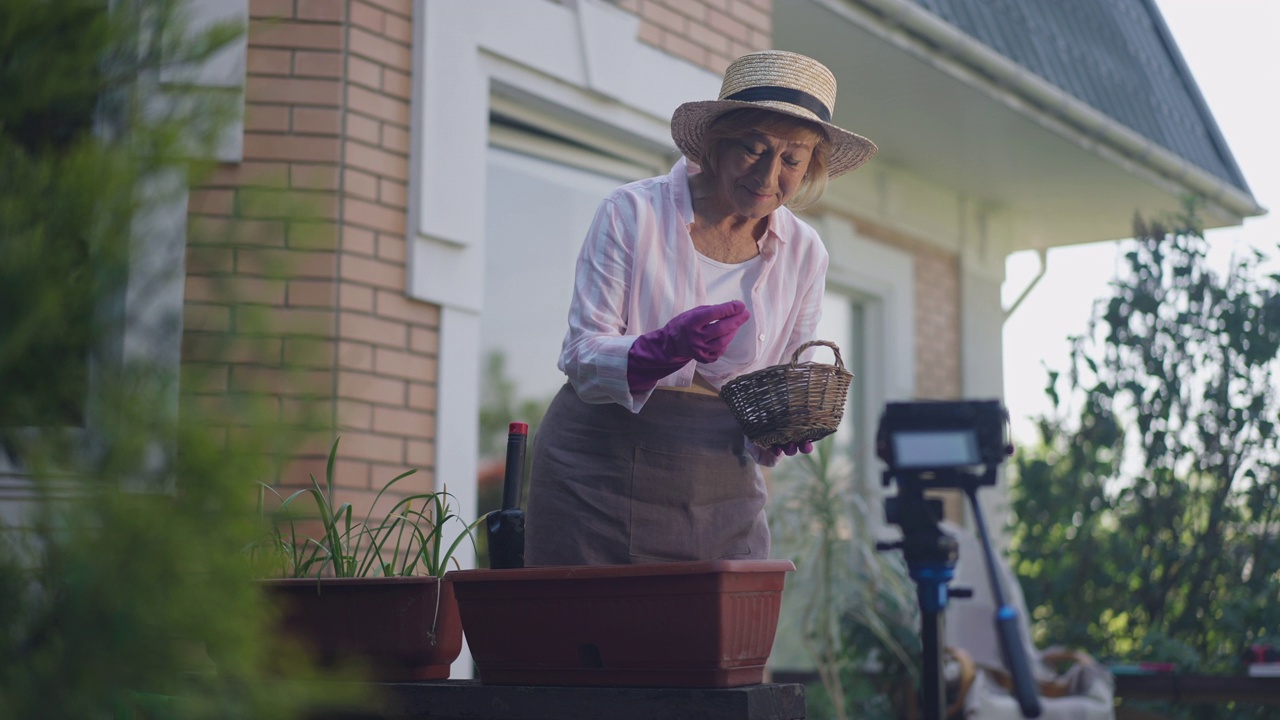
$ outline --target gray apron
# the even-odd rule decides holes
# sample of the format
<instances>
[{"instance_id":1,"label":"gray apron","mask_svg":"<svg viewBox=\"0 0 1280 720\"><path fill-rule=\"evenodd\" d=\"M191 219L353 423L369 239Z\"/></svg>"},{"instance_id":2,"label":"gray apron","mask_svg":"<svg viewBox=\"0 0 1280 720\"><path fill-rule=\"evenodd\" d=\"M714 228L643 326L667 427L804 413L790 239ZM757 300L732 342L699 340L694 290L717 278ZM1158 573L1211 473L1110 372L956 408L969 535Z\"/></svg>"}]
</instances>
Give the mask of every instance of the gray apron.
<instances>
[{"instance_id":1,"label":"gray apron","mask_svg":"<svg viewBox=\"0 0 1280 720\"><path fill-rule=\"evenodd\" d=\"M615 403L591 404L582 402L568 383L556 395L540 425L532 447L533 458L526 518L526 565L590 565L726 559L768 559L771 542L764 512L767 494L760 467L745 453L743 434L725 403L715 396L656 389L638 415Z\"/></svg>"}]
</instances>

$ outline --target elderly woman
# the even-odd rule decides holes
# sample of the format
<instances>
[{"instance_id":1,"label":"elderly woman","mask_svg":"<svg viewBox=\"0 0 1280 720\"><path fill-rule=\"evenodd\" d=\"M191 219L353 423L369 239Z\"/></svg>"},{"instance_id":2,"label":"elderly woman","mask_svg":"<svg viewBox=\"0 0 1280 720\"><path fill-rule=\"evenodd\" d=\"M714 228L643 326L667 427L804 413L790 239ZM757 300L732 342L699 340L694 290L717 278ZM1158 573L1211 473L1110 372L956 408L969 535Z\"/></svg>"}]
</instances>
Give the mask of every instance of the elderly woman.
<instances>
[{"instance_id":1,"label":"elderly woman","mask_svg":"<svg viewBox=\"0 0 1280 720\"><path fill-rule=\"evenodd\" d=\"M618 564L661 561L768 558L771 544L764 512L767 496L760 465L773 466L781 455L811 451L811 445L759 448L747 440L717 390L732 378L789 360L796 349L816 336L829 257L816 232L787 209L816 201L828 180L861 165L877 151L869 140L830 124L836 85L830 70L815 60L792 53L769 51L744 55L727 68L719 100L683 103L672 116L672 136L683 157L668 175L635 182L617 189L600 204L579 256L567 331L559 363L569 380L554 399L535 438L526 527L526 560L529 565Z\"/></svg>"}]
</instances>

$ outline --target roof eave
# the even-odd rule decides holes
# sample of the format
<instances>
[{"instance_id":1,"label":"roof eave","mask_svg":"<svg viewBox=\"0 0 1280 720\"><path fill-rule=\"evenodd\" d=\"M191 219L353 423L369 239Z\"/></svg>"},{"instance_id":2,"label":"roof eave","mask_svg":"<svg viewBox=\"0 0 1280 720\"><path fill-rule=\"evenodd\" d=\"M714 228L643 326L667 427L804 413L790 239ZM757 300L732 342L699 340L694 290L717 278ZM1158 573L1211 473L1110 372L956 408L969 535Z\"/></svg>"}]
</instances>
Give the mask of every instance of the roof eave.
<instances>
[{"instance_id":1,"label":"roof eave","mask_svg":"<svg viewBox=\"0 0 1280 720\"><path fill-rule=\"evenodd\" d=\"M1010 93L1021 99L1019 110L1024 113L1041 115L1036 120L1048 126L1063 124L1075 131L1074 142L1101 155L1116 154L1168 183L1217 206L1219 214L1242 219L1266 213L1247 189L1236 186L1217 177L1128 128L1005 57L909 0L857 0L875 19L850 10L849 4L840 0L814 0L860 25L865 29L933 64L954 63L970 71L951 75L968 82L987 82L991 86L983 89L996 94ZM894 27L924 42L902 43Z\"/></svg>"}]
</instances>

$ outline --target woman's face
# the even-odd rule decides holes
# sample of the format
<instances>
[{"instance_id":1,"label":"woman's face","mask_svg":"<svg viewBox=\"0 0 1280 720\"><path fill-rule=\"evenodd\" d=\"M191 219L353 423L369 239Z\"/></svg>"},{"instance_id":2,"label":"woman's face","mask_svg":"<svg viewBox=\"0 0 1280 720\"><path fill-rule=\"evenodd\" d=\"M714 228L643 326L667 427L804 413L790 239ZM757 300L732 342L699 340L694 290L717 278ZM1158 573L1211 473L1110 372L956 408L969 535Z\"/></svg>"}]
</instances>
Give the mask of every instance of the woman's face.
<instances>
[{"instance_id":1,"label":"woman's face","mask_svg":"<svg viewBox=\"0 0 1280 720\"><path fill-rule=\"evenodd\" d=\"M730 213L752 219L761 219L789 201L799 189L808 169L814 146L813 139L784 138L755 131L742 138L727 138L720 151L718 166L714 172L715 192L720 202L726 204Z\"/></svg>"}]
</instances>

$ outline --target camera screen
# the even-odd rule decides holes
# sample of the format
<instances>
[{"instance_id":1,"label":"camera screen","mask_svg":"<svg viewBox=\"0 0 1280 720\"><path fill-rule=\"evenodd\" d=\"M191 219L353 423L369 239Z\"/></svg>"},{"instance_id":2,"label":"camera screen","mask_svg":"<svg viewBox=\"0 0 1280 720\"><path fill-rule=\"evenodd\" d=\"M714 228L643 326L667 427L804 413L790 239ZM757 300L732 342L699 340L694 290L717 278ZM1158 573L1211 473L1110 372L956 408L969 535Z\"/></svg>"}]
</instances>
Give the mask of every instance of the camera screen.
<instances>
[{"instance_id":1,"label":"camera screen","mask_svg":"<svg viewBox=\"0 0 1280 720\"><path fill-rule=\"evenodd\" d=\"M936 468L975 465L980 463L976 434L972 429L960 430L900 431L893 433L892 438L896 463L900 468Z\"/></svg>"}]
</instances>

